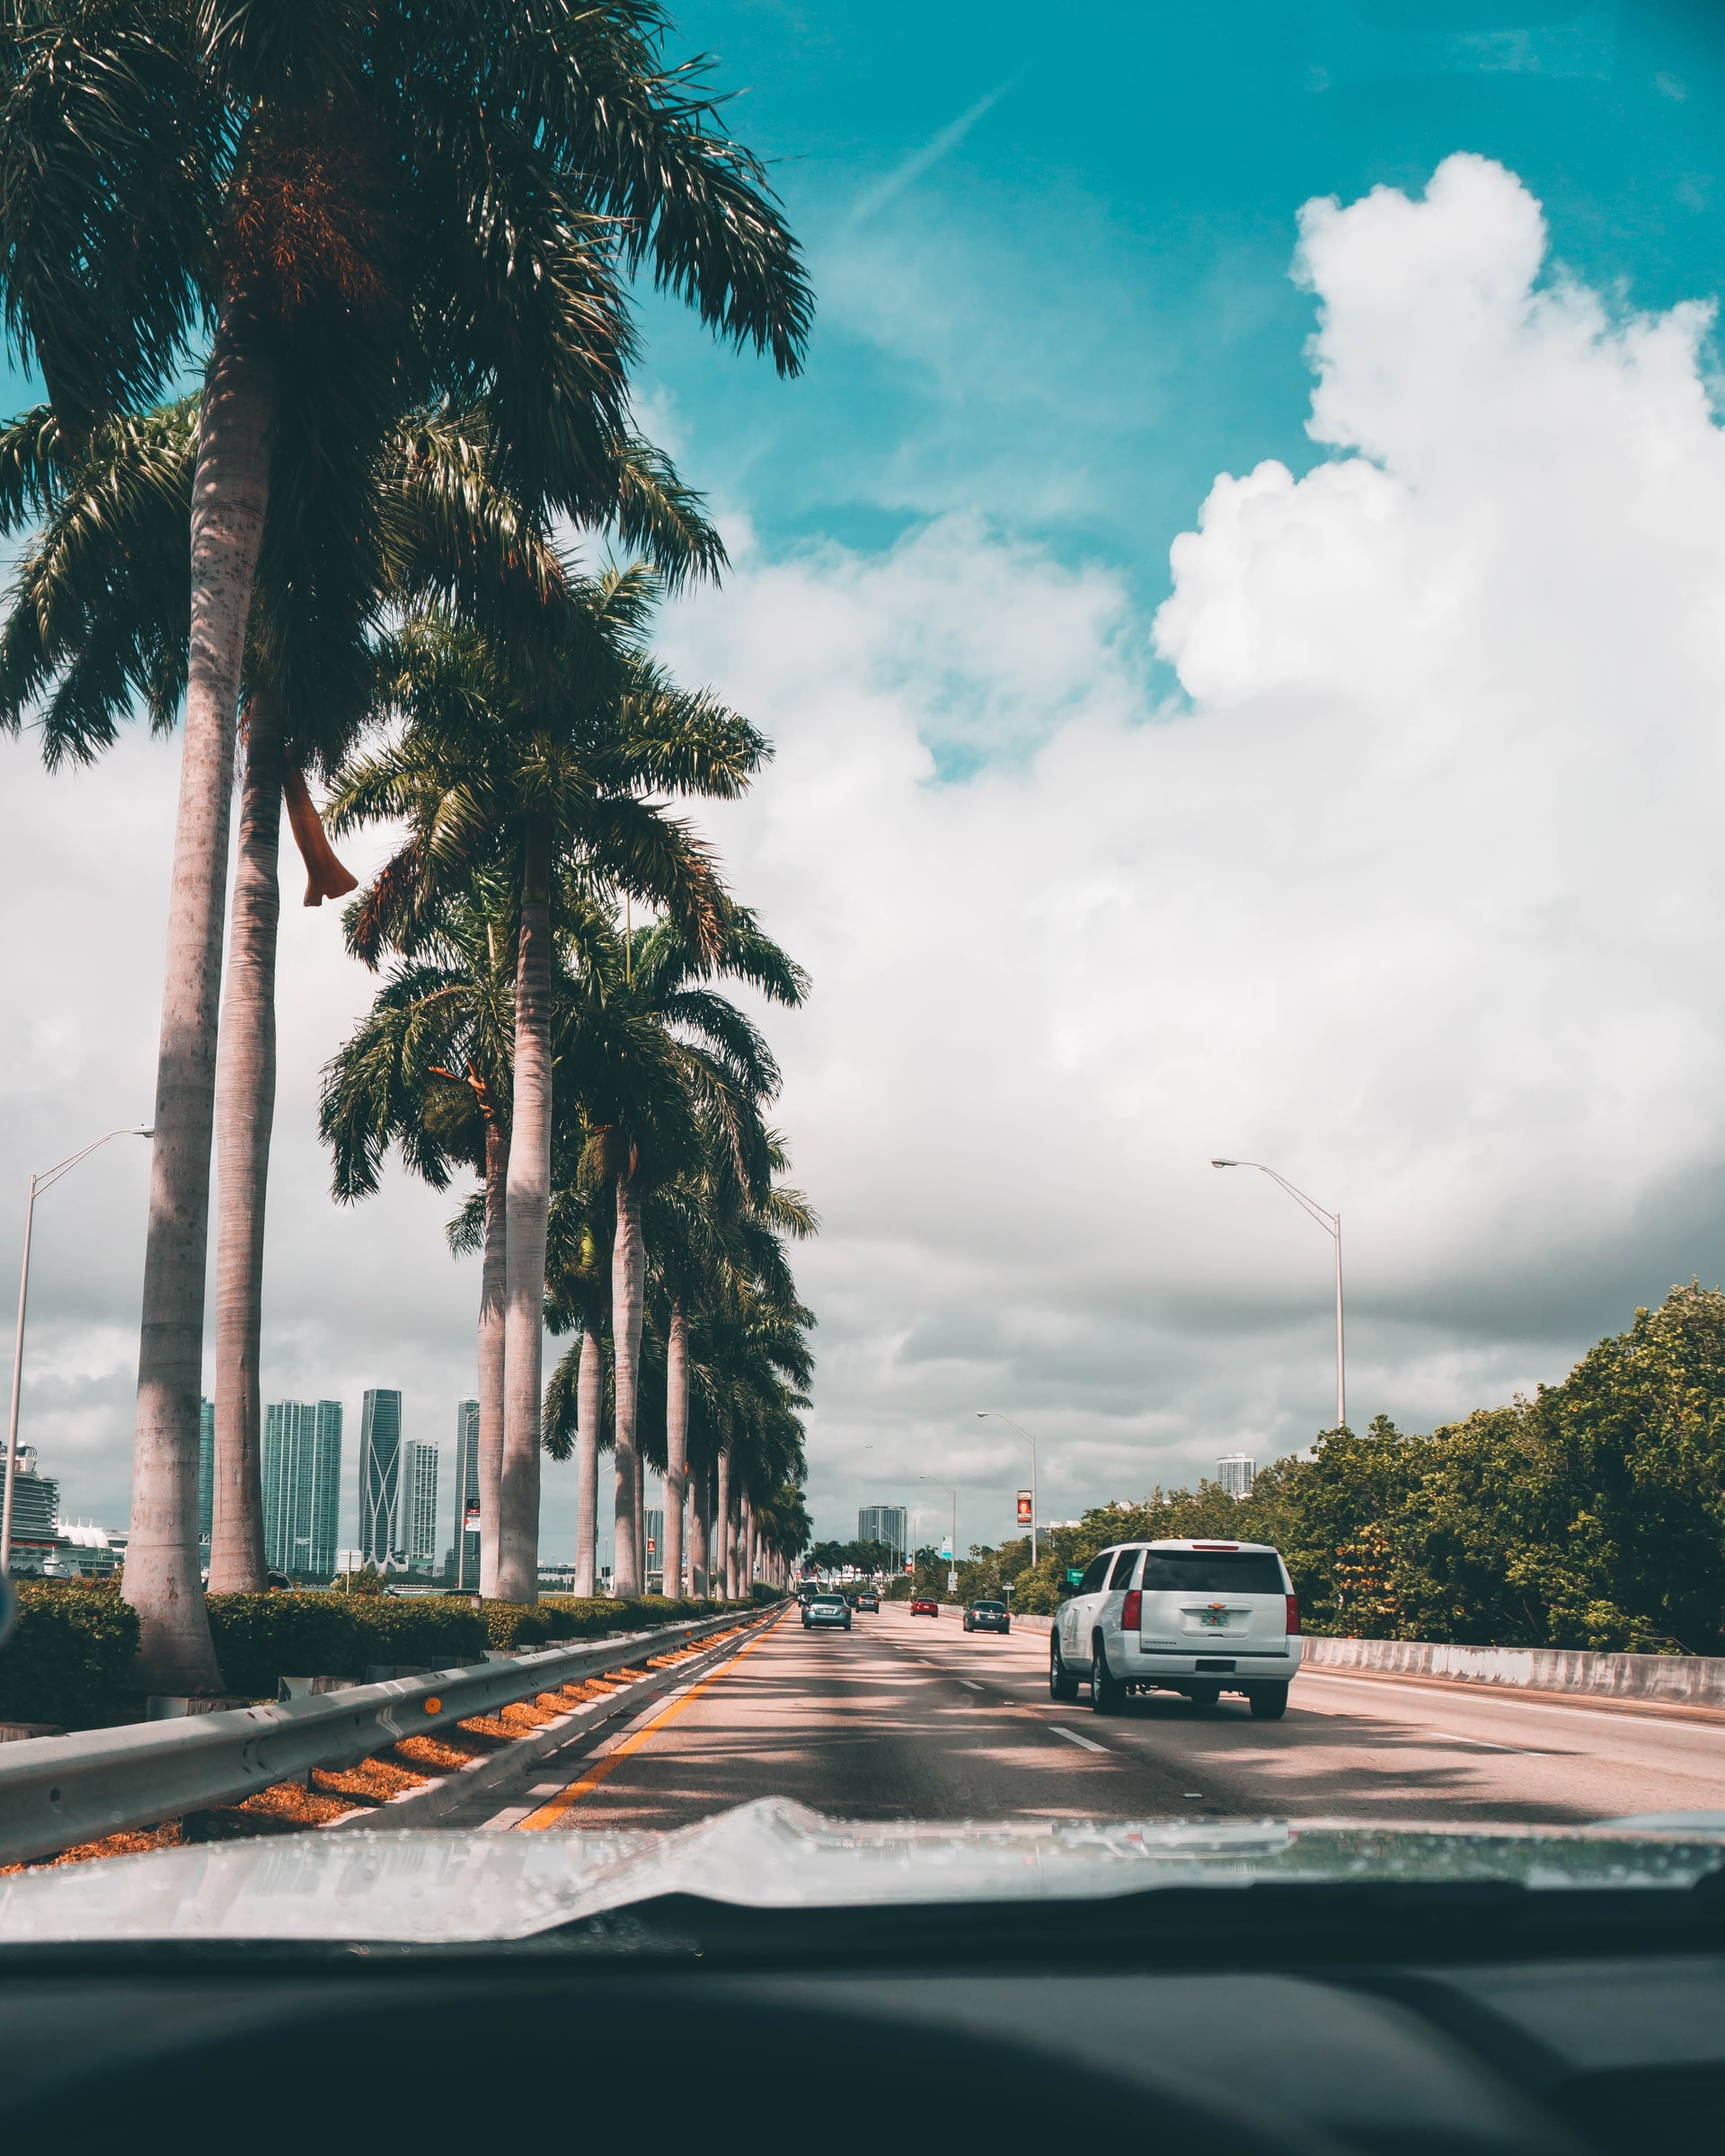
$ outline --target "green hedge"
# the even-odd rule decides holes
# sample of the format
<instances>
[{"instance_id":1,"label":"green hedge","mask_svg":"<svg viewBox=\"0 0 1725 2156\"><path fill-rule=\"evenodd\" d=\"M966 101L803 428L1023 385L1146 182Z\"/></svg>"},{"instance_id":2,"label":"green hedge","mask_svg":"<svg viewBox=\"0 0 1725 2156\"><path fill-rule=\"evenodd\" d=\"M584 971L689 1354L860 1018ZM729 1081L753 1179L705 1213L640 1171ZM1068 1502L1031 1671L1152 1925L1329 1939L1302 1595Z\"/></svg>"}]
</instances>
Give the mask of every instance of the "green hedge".
<instances>
[{"instance_id":1,"label":"green hedge","mask_svg":"<svg viewBox=\"0 0 1725 2156\"><path fill-rule=\"evenodd\" d=\"M481 1660L490 1644L485 1620L463 1599L435 1596L397 1597L276 1592L260 1595L213 1595L208 1598L212 1632L226 1688L248 1697L274 1697L280 1676L325 1674L360 1680L370 1665L398 1664L439 1668Z\"/></svg>"},{"instance_id":2,"label":"green hedge","mask_svg":"<svg viewBox=\"0 0 1725 2156\"><path fill-rule=\"evenodd\" d=\"M544 1597L533 1606L490 1601L482 1606L491 1646L497 1648L528 1648L556 1639L602 1637L610 1632L640 1630L652 1626L696 1620L723 1613L725 1604L652 1596L625 1599L589 1598L555 1595Z\"/></svg>"},{"instance_id":3,"label":"green hedge","mask_svg":"<svg viewBox=\"0 0 1725 2156\"><path fill-rule=\"evenodd\" d=\"M275 1593L208 1596L212 1633L226 1691L248 1698L274 1698L281 1675L332 1675L360 1680L370 1665L391 1664L440 1668L480 1661L488 1648L532 1648L554 1639L591 1638L723 1613L724 1604L651 1597L621 1600L552 1596L530 1606L491 1602L475 1611L466 1596ZM144 1705L132 1676L139 1630L137 1614L111 1584L19 1583L21 1614L17 1629L0 1652L0 1719L79 1728L137 1719ZM777 1590L756 1589L756 1602L778 1600Z\"/></svg>"},{"instance_id":4,"label":"green hedge","mask_svg":"<svg viewBox=\"0 0 1725 2156\"><path fill-rule=\"evenodd\" d=\"M70 1728L88 1727L136 1718L143 1707L131 1674L139 1638L138 1616L111 1586L79 1583L18 1582L20 1617L15 1630L0 1651L0 1719L53 1724Z\"/></svg>"}]
</instances>

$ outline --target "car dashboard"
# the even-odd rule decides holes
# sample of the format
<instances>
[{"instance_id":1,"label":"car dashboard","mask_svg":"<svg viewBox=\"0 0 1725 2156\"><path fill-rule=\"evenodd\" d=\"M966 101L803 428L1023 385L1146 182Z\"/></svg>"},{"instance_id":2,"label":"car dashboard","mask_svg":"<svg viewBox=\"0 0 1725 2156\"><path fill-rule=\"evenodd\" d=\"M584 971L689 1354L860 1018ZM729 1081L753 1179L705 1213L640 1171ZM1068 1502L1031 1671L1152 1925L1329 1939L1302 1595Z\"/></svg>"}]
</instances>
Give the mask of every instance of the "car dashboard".
<instances>
[{"instance_id":1,"label":"car dashboard","mask_svg":"<svg viewBox=\"0 0 1725 2156\"><path fill-rule=\"evenodd\" d=\"M190 2099L266 2154L298 2148L332 2116L433 2121L438 2138L635 2134L649 2099L656 2134L724 2149L755 2140L761 2109L791 2124L878 2088L890 2120L961 2116L968 2134L1075 2147L1119 2131L1154 2156L1496 2156L1713 2152L1725 2112L1725 1930L1712 1886L1678 1895L1325 1893L1280 1888L1130 1896L1122 1904L761 1912L677 1895L506 1946L426 1949L352 1941L316 1948L219 1943L0 1949L0 2081L17 2146L75 2117L82 2135L177 2130Z\"/></svg>"}]
</instances>

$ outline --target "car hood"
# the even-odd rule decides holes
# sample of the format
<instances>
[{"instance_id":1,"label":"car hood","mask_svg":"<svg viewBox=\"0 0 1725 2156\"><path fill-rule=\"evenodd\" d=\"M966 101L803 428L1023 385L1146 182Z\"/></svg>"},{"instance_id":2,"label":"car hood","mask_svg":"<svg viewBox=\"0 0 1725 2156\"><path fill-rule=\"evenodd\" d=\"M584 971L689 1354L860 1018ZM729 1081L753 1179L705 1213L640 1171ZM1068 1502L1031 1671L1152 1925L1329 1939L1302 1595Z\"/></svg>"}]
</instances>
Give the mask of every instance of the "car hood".
<instances>
[{"instance_id":1,"label":"car hood","mask_svg":"<svg viewBox=\"0 0 1725 2156\"><path fill-rule=\"evenodd\" d=\"M1535 1889L1688 1886L1725 1867L1725 1813L1576 1829L1404 1829L1338 1822L861 1824L831 1821L784 1799L765 1798L674 1832L314 1832L248 1842L169 1850L0 1878L0 1948L48 1942L185 1940L402 1942L420 1945L513 1940L676 1893L759 1910L1119 1897L1161 1886L1240 1888L1259 1883L1502 1882Z\"/></svg>"}]
</instances>

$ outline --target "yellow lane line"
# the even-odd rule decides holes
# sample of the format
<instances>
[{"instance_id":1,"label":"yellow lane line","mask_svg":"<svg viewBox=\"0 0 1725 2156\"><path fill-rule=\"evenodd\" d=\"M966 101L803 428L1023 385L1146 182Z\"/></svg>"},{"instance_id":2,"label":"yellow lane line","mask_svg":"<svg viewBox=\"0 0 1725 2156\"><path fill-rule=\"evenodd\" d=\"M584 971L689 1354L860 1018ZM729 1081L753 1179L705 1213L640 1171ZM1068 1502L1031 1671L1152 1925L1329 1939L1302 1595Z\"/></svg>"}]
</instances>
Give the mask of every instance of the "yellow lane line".
<instances>
[{"instance_id":1,"label":"yellow lane line","mask_svg":"<svg viewBox=\"0 0 1725 2156\"><path fill-rule=\"evenodd\" d=\"M683 1713L698 1697L755 1650L784 1618L784 1611L729 1661L685 1691L656 1716L595 1763L590 1771L520 1821L514 1831L541 1831L554 1825L566 1811L602 1783L623 1761L647 1743L651 1736Z\"/></svg>"}]
</instances>

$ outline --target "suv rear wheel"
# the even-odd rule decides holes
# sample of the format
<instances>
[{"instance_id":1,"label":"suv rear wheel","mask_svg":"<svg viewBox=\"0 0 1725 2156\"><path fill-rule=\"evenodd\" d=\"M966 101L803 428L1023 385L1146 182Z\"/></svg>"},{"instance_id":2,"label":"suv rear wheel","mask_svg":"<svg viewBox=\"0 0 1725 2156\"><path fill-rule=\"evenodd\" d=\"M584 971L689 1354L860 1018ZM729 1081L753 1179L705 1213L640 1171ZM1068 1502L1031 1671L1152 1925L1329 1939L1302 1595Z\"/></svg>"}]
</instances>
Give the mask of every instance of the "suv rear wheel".
<instances>
[{"instance_id":1,"label":"suv rear wheel","mask_svg":"<svg viewBox=\"0 0 1725 2156\"><path fill-rule=\"evenodd\" d=\"M1050 1632L1049 1696L1055 1701L1071 1701L1077 1698L1080 1679L1067 1670L1061 1654L1057 1632Z\"/></svg>"},{"instance_id":2,"label":"suv rear wheel","mask_svg":"<svg viewBox=\"0 0 1725 2156\"><path fill-rule=\"evenodd\" d=\"M1252 1719L1278 1719L1283 1718L1287 1710L1289 1687L1287 1683L1266 1684L1254 1688L1248 1696Z\"/></svg>"},{"instance_id":3,"label":"suv rear wheel","mask_svg":"<svg viewBox=\"0 0 1725 2156\"><path fill-rule=\"evenodd\" d=\"M1091 1678L1092 1705L1094 1711L1101 1714L1111 1714L1122 1711L1127 1694L1125 1683L1109 1671L1103 1642L1099 1634L1093 1644Z\"/></svg>"}]
</instances>

